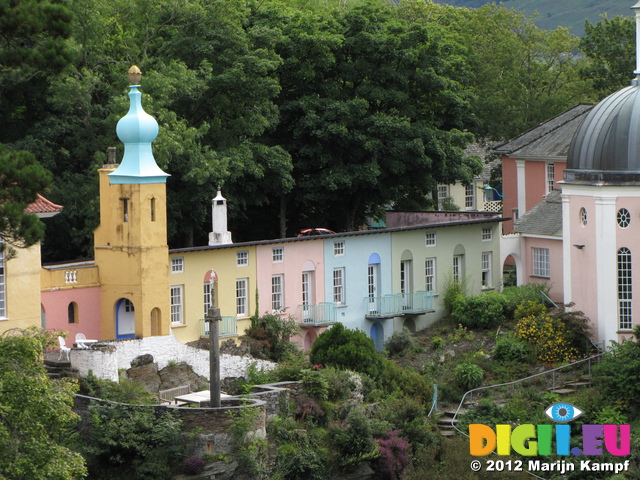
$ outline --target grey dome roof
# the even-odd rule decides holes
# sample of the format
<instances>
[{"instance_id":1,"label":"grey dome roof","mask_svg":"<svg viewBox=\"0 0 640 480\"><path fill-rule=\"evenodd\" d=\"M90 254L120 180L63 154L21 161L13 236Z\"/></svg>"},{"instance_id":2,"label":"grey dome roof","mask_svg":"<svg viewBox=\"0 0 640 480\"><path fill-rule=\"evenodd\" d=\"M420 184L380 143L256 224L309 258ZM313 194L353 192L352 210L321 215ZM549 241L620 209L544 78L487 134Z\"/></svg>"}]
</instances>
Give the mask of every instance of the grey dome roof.
<instances>
[{"instance_id":1,"label":"grey dome roof","mask_svg":"<svg viewBox=\"0 0 640 480\"><path fill-rule=\"evenodd\" d=\"M576 131L570 145L564 179L566 183L604 184L633 184L640 183L640 88L635 80L631 86L620 90L605 98L590 111Z\"/></svg>"}]
</instances>

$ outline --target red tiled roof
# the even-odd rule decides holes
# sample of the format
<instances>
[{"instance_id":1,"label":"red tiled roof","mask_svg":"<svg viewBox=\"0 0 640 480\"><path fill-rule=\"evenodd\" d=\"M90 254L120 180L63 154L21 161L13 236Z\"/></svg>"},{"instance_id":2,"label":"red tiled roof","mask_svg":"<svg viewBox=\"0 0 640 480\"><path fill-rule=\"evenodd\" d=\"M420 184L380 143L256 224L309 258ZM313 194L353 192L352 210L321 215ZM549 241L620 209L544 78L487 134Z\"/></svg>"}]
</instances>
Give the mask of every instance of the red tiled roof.
<instances>
[{"instance_id":1,"label":"red tiled roof","mask_svg":"<svg viewBox=\"0 0 640 480\"><path fill-rule=\"evenodd\" d=\"M36 201L28 205L24 212L28 213L43 214L59 213L64 208L60 205L58 205L50 201L41 195L39 193Z\"/></svg>"}]
</instances>

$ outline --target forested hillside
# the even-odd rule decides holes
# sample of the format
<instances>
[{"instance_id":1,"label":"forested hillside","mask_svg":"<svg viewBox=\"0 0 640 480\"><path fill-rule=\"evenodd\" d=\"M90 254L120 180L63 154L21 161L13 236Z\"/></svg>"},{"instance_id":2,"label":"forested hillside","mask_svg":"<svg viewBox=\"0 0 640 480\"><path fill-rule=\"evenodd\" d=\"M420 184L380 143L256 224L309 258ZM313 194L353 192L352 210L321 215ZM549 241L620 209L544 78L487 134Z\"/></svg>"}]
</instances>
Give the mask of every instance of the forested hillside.
<instances>
[{"instance_id":1,"label":"forested hillside","mask_svg":"<svg viewBox=\"0 0 640 480\"><path fill-rule=\"evenodd\" d=\"M600 22L583 41L563 29L541 30L526 15L492 4L476 9L463 9L416 0L396 4L382 0L187 1L72 0L63 4L41 0L0 11L0 76L1 160L8 166L25 150L52 174L51 188L44 173L38 190L65 210L48 221L42 254L46 263L92 256L92 235L98 221L97 170L105 161L108 146L123 148L115 133L115 125L128 109L126 72L133 63L142 69L143 108L157 119L161 129L153 148L157 162L167 173L169 247L206 245L210 228L210 202L220 184L229 202L229 226L236 242L296 235L301 228L322 227L345 232L383 214L388 205L401 209L428 209L437 183L467 182L482 166L477 158L464 158L468 142L507 139L581 102L594 101L629 83L634 67L633 21ZM7 186L28 187L14 175L6 177ZM31 241L41 238L41 229L35 229Z\"/></svg>"},{"instance_id":2,"label":"forested hillside","mask_svg":"<svg viewBox=\"0 0 640 480\"><path fill-rule=\"evenodd\" d=\"M584 35L584 23L585 19L593 23L600 21L601 15L606 13L609 18L621 15L632 17L633 15L630 7L634 5L634 0L564 0L560 1L554 0L505 0L502 2L506 8L512 8L524 13L528 16L538 12L535 22L537 26L544 29L554 29L559 26L571 28L573 34L580 36ZM434 0L438 3L462 7L476 8L491 2L487 0Z\"/></svg>"}]
</instances>

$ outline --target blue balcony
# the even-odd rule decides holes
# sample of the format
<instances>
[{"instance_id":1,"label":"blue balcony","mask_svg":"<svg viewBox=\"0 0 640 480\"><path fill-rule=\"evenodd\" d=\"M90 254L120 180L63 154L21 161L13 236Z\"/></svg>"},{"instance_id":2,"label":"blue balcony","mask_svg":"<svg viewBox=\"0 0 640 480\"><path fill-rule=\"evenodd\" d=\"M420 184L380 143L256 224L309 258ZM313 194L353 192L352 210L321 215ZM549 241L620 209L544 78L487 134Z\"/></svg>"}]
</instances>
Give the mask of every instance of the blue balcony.
<instances>
[{"instance_id":1,"label":"blue balcony","mask_svg":"<svg viewBox=\"0 0 640 480\"><path fill-rule=\"evenodd\" d=\"M366 318L373 319L391 318L399 316L410 315L418 315L434 311L434 294L430 291L418 291L411 293L390 294L378 297L365 297L365 301L367 308Z\"/></svg>"},{"instance_id":2,"label":"blue balcony","mask_svg":"<svg viewBox=\"0 0 640 480\"><path fill-rule=\"evenodd\" d=\"M226 337L237 336L237 317L233 316L223 316L220 322L219 327L219 337ZM209 323L202 319L201 320L203 327L203 337L209 337Z\"/></svg>"},{"instance_id":3,"label":"blue balcony","mask_svg":"<svg viewBox=\"0 0 640 480\"><path fill-rule=\"evenodd\" d=\"M306 304L298 306L299 313L299 317L302 321L300 327L310 326L322 326L337 323L337 304L333 302L322 302L322 303L315 305Z\"/></svg>"}]
</instances>

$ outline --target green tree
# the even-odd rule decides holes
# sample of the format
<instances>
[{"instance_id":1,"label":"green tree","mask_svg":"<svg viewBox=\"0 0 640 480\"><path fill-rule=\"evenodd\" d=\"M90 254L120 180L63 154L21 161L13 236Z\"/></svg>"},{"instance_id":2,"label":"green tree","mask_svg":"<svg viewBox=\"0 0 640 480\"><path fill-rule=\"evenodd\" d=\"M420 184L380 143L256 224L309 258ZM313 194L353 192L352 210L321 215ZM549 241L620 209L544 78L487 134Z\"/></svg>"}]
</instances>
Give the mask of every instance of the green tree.
<instances>
[{"instance_id":1,"label":"green tree","mask_svg":"<svg viewBox=\"0 0 640 480\"><path fill-rule=\"evenodd\" d=\"M282 92L278 97L280 120L276 128L265 135L265 141L272 145L280 145L292 156L295 185L286 199L286 217L297 222L289 231L305 226L323 225L338 230L352 230L371 216L378 216L385 206L410 196L424 204L424 193L433 190L439 182L469 181L481 166L477 162L463 158L463 150L472 137L462 131L471 123L469 101L460 82L464 75L464 63L458 47L442 38L440 31L394 19L389 8L371 1L328 17L313 13L286 11L274 4L263 5L255 11L252 21L265 27L282 29L284 35L275 48L284 61L278 72Z\"/></svg>"},{"instance_id":2,"label":"green tree","mask_svg":"<svg viewBox=\"0 0 640 480\"><path fill-rule=\"evenodd\" d=\"M69 379L51 380L45 371L42 359L43 350L53 343L54 335L32 328L22 332L8 331L0 339L0 477L17 480L71 480L85 477L86 471L82 457L78 454L63 446L69 427L75 423L78 417L72 412L73 396L78 386Z\"/></svg>"},{"instance_id":3,"label":"green tree","mask_svg":"<svg viewBox=\"0 0 640 480\"><path fill-rule=\"evenodd\" d=\"M153 409L122 404L95 404L90 407L91 416L88 427L77 447L87 459L91 479L146 480L168 479L175 468L185 456L187 444L180 428L180 421L169 412L157 417Z\"/></svg>"},{"instance_id":4,"label":"green tree","mask_svg":"<svg viewBox=\"0 0 640 480\"><path fill-rule=\"evenodd\" d=\"M474 9L460 8L429 2L408 0L401 2L397 10L398 15L416 22L441 25L456 35L463 44L474 46L468 50L469 82L473 93L472 110L478 121L471 129L478 136L496 140L512 137L577 103L590 99L591 94L590 81L579 74L581 66L585 61L574 55L580 40L565 28L559 27L552 31L542 30L533 24L534 17L527 17L513 9L505 8L502 4L490 3Z\"/></svg>"},{"instance_id":5,"label":"green tree","mask_svg":"<svg viewBox=\"0 0 640 480\"><path fill-rule=\"evenodd\" d=\"M605 96L628 85L635 69L635 22L633 18L620 16L609 19L605 14L601 20L595 24L585 21L585 36L581 38L579 47L581 51L590 62L581 70L585 76L593 81L594 88L600 96Z\"/></svg>"},{"instance_id":6,"label":"green tree","mask_svg":"<svg viewBox=\"0 0 640 480\"><path fill-rule=\"evenodd\" d=\"M15 253L14 247L24 248L41 241L44 235L44 226L35 214L26 212L26 207L37 199L37 194L45 189L51 180L51 175L38 163L33 155L25 151L11 152L4 146L0 144L0 239L3 249L8 249L9 254Z\"/></svg>"},{"instance_id":7,"label":"green tree","mask_svg":"<svg viewBox=\"0 0 640 480\"><path fill-rule=\"evenodd\" d=\"M365 333L359 330L346 329L341 323L338 323L319 335L313 344L310 354L310 360L312 364L317 364L352 370L358 372L365 373L375 378L379 375L382 369L382 360L375 348L373 340L367 337Z\"/></svg>"}]
</instances>

